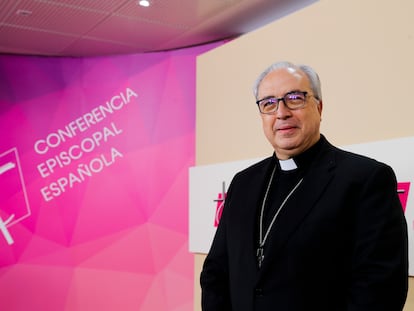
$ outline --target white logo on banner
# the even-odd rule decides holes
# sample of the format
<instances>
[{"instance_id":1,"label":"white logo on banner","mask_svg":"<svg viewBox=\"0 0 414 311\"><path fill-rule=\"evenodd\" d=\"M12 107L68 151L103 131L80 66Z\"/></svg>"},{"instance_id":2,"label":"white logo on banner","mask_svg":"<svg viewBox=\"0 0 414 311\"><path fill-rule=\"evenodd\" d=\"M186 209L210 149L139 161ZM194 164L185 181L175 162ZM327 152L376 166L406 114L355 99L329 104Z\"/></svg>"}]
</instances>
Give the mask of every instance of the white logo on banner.
<instances>
[{"instance_id":1,"label":"white logo on banner","mask_svg":"<svg viewBox=\"0 0 414 311\"><path fill-rule=\"evenodd\" d=\"M0 155L0 189L3 189L0 193L0 230L7 243L11 246L14 242L13 238L8 228L18 223L31 215L30 207L28 201L26 189L18 155L17 148L13 148L1 154Z\"/></svg>"}]
</instances>

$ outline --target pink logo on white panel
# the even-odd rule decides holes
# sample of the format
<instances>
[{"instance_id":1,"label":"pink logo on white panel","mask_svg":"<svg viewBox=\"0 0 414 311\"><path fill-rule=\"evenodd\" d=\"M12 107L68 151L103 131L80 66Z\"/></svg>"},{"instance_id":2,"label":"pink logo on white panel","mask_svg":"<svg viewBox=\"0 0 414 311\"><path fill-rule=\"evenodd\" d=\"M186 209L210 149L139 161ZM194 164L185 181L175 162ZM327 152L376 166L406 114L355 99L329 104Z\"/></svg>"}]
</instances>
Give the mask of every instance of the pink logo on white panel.
<instances>
[{"instance_id":1,"label":"pink logo on white panel","mask_svg":"<svg viewBox=\"0 0 414 311\"><path fill-rule=\"evenodd\" d=\"M398 184L398 188L397 188L399 199L400 199L403 210L405 212L406 210L408 195L410 187L410 182L399 182Z\"/></svg>"},{"instance_id":2,"label":"pink logo on white panel","mask_svg":"<svg viewBox=\"0 0 414 311\"><path fill-rule=\"evenodd\" d=\"M12 245L14 241L9 229L13 225L18 223L24 219L30 216L31 213L26 190L18 154L17 148L13 148L0 154L0 230L1 234L6 240L7 244Z\"/></svg>"},{"instance_id":3,"label":"pink logo on white panel","mask_svg":"<svg viewBox=\"0 0 414 311\"><path fill-rule=\"evenodd\" d=\"M217 227L220 221L220 220L224 206L226 195L227 194L225 188L225 182L223 182L222 185L222 192L218 194L218 198L213 202L216 202L216 209L214 221L214 226Z\"/></svg>"}]
</instances>

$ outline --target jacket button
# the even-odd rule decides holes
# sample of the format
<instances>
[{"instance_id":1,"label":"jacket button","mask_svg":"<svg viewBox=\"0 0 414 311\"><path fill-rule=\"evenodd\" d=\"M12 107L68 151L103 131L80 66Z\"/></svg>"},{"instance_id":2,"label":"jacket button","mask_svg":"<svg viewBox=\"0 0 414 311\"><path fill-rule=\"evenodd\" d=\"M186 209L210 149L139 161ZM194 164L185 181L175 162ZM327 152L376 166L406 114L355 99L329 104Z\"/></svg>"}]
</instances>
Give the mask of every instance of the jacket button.
<instances>
[{"instance_id":1,"label":"jacket button","mask_svg":"<svg viewBox=\"0 0 414 311\"><path fill-rule=\"evenodd\" d=\"M259 297L262 296L263 296L263 289L261 288L255 288L254 293L255 291L255 296Z\"/></svg>"}]
</instances>

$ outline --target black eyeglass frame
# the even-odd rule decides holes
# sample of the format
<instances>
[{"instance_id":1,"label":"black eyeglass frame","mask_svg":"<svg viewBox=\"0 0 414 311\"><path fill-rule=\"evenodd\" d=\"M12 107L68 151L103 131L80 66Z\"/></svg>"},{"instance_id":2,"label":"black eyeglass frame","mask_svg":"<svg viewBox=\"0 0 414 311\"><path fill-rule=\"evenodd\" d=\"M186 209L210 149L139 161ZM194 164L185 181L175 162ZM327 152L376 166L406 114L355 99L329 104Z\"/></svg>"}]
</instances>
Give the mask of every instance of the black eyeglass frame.
<instances>
[{"instance_id":1,"label":"black eyeglass frame","mask_svg":"<svg viewBox=\"0 0 414 311\"><path fill-rule=\"evenodd\" d=\"M272 114L276 113L279 108L279 104L281 100L289 110L295 110L302 109L306 104L306 98L309 92L305 91L290 91L283 96L279 98L273 97L272 96L258 100L256 103L261 114ZM304 98L303 104L301 106L293 108L290 108L286 103L287 100L286 97L293 94L301 94ZM270 112L263 112L260 107L260 103L264 101L269 99L273 99L274 100L276 105L276 109L274 111ZM314 96L316 99L318 98ZM309 95L312 96L314 95Z\"/></svg>"}]
</instances>

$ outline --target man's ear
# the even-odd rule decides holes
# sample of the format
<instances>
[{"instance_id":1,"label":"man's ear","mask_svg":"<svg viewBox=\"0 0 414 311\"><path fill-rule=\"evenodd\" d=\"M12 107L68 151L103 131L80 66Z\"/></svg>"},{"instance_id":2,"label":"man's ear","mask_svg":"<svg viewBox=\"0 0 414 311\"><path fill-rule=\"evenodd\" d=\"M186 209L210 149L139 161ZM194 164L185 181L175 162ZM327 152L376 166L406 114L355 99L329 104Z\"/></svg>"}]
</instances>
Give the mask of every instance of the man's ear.
<instances>
[{"instance_id":1,"label":"man's ear","mask_svg":"<svg viewBox=\"0 0 414 311\"><path fill-rule=\"evenodd\" d=\"M323 105L323 104L322 100L318 100L318 110L320 115L322 115Z\"/></svg>"}]
</instances>

